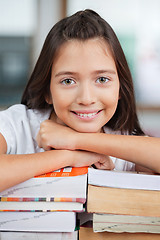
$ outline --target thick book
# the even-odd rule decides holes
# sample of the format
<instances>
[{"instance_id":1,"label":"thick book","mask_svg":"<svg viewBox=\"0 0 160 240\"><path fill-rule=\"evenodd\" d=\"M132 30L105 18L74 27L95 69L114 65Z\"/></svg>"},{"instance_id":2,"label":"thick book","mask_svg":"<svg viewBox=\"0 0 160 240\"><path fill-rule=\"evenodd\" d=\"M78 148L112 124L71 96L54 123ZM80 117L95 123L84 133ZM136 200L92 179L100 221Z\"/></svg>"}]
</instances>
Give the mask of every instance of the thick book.
<instances>
[{"instance_id":1,"label":"thick book","mask_svg":"<svg viewBox=\"0 0 160 240\"><path fill-rule=\"evenodd\" d=\"M0 212L0 231L20 231L41 232L72 232L76 230L76 213L74 212Z\"/></svg>"},{"instance_id":2,"label":"thick book","mask_svg":"<svg viewBox=\"0 0 160 240\"><path fill-rule=\"evenodd\" d=\"M87 211L89 212L100 213L130 215L141 216L160 217L160 175L142 174L127 172L123 172L100 170L89 168L88 170L88 188Z\"/></svg>"},{"instance_id":3,"label":"thick book","mask_svg":"<svg viewBox=\"0 0 160 240\"><path fill-rule=\"evenodd\" d=\"M0 193L0 212L5 210L10 211L14 210L19 211L65 211L84 211L83 205L86 200L87 181L87 177L88 167L74 168L68 167L49 173L35 177L24 182L14 186Z\"/></svg>"},{"instance_id":4,"label":"thick book","mask_svg":"<svg viewBox=\"0 0 160 240\"><path fill-rule=\"evenodd\" d=\"M43 198L47 201L63 201L63 197L66 201L68 197L70 202L72 198L74 202L75 201L84 202L86 197L86 193L87 177L88 168L86 167L77 168L67 167L68 168L63 168L56 171L44 174L30 179L1 192L0 196L3 201L7 200L8 197L11 202L11 198L19 198L20 201L27 201L27 199L33 201L37 201L37 198Z\"/></svg>"},{"instance_id":5,"label":"thick book","mask_svg":"<svg viewBox=\"0 0 160 240\"><path fill-rule=\"evenodd\" d=\"M152 217L136 216L132 216L113 214L100 214L94 213L93 216L93 231L96 232L106 232L104 231L111 232L117 232L115 233L128 232L133 233L137 232L156 233L160 233L160 217Z\"/></svg>"},{"instance_id":6,"label":"thick book","mask_svg":"<svg viewBox=\"0 0 160 240\"><path fill-rule=\"evenodd\" d=\"M93 213L100 213L115 214L130 215L141 216L160 217L160 191L145 190L129 189L114 188L108 187L102 187L91 185L89 183L88 188L87 207L87 211Z\"/></svg>"},{"instance_id":7,"label":"thick book","mask_svg":"<svg viewBox=\"0 0 160 240\"><path fill-rule=\"evenodd\" d=\"M40 232L0 232L0 239L7 240L7 239L14 240L12 239L17 240L27 239L30 240L78 240L78 231L74 231L74 232Z\"/></svg>"},{"instance_id":8,"label":"thick book","mask_svg":"<svg viewBox=\"0 0 160 240\"><path fill-rule=\"evenodd\" d=\"M108 187L117 188L134 189L147 190L160 191L160 175L146 174L148 173L142 174L135 172L123 172L117 171L101 170L92 168L88 168L88 184L94 185L97 186Z\"/></svg>"}]
</instances>

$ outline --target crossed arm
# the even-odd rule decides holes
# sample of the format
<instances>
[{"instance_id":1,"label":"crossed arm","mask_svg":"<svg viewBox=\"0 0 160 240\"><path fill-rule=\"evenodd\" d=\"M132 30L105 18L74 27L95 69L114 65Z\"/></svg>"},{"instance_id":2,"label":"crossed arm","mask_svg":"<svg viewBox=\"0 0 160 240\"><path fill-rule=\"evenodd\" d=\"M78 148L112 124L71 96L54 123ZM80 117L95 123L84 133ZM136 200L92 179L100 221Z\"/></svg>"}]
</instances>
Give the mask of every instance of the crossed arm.
<instances>
[{"instance_id":1,"label":"crossed arm","mask_svg":"<svg viewBox=\"0 0 160 240\"><path fill-rule=\"evenodd\" d=\"M160 139L158 138L143 137L137 136L112 135L101 133L79 133L65 126L59 125L51 120L47 120L42 123L37 138L38 145L47 151L40 153L17 155L6 155L7 145L4 138L0 133L0 191L1 191L9 187L24 181L36 175L38 175L61 168L67 166L80 167L95 164L97 168L104 169L113 169L114 165L108 156L112 156L133 162L138 166L145 167L155 172L160 173Z\"/></svg>"},{"instance_id":2,"label":"crossed arm","mask_svg":"<svg viewBox=\"0 0 160 240\"><path fill-rule=\"evenodd\" d=\"M28 154L7 154L7 144L4 137L0 133L0 192L6 189L19 183L27 180L37 175L56 170L67 166L78 167L89 166L93 164L102 169L113 169L114 166L110 158L107 156L93 152L76 150L74 151L68 148L62 148L64 149L58 148L53 150L52 146L43 149L48 150L48 151L38 153ZM46 136L53 138L53 136L57 136L55 130L50 136L46 132ZM41 139L41 135L39 132L38 138L38 142L40 141L42 144L43 140ZM47 124L42 124L41 130L42 129L46 130L42 126ZM52 122L51 126L55 123ZM51 134L52 129L50 129Z\"/></svg>"},{"instance_id":3,"label":"crossed arm","mask_svg":"<svg viewBox=\"0 0 160 240\"><path fill-rule=\"evenodd\" d=\"M160 138L140 136L115 135L100 133L80 133L73 130L65 126L60 125L51 121L52 120L48 120L43 122L40 129L37 139L39 146L43 147L45 150L49 150L50 148L61 149L77 150L77 149L86 151L93 152L104 155L111 156L126 160L135 163L138 169L145 168L149 169L154 172L160 173ZM56 133L53 138L52 133Z\"/></svg>"}]
</instances>

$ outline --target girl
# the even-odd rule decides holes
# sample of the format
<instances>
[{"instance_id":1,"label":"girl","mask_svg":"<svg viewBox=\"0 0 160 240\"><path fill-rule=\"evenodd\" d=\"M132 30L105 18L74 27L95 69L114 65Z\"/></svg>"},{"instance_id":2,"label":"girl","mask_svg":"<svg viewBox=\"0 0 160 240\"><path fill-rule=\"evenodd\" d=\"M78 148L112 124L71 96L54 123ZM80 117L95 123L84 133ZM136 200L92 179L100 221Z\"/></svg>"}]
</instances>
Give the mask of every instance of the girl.
<instances>
[{"instance_id":1,"label":"girl","mask_svg":"<svg viewBox=\"0 0 160 240\"><path fill-rule=\"evenodd\" d=\"M103 169L134 170L135 166L142 165L155 171L160 172L160 164L157 156L154 161L150 161L150 156L144 158L145 153L144 149L150 145L150 138L142 137L120 136L116 136L117 134L126 135L144 135L139 125L136 113L132 79L124 54L117 38L111 27L96 13L91 10L86 10L78 12L72 16L64 19L59 22L52 28L47 37L34 70L24 92L21 104L15 105L0 113L0 191L35 176L67 166L77 167L94 165L98 168ZM155 151L157 149L158 144L154 143ZM110 155L117 158L107 157ZM142 151L140 145L142 144Z\"/></svg>"}]
</instances>

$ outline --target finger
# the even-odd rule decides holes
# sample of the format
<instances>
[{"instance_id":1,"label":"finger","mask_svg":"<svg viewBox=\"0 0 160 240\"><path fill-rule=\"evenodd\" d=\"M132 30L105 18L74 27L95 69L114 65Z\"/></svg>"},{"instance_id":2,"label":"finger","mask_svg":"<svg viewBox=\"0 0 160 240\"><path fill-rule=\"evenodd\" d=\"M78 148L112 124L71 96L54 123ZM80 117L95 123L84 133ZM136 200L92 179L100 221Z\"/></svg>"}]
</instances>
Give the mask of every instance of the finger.
<instances>
[{"instance_id":1,"label":"finger","mask_svg":"<svg viewBox=\"0 0 160 240\"><path fill-rule=\"evenodd\" d=\"M115 166L112 161L113 160L109 161L108 160L104 162L97 162L93 164L97 167L96 168L104 170L113 170Z\"/></svg>"},{"instance_id":2,"label":"finger","mask_svg":"<svg viewBox=\"0 0 160 240\"><path fill-rule=\"evenodd\" d=\"M40 148L42 147L40 139L40 136L39 131L36 138L37 143Z\"/></svg>"},{"instance_id":3,"label":"finger","mask_svg":"<svg viewBox=\"0 0 160 240\"><path fill-rule=\"evenodd\" d=\"M48 146L47 146L43 149L46 151L50 151L52 148Z\"/></svg>"}]
</instances>

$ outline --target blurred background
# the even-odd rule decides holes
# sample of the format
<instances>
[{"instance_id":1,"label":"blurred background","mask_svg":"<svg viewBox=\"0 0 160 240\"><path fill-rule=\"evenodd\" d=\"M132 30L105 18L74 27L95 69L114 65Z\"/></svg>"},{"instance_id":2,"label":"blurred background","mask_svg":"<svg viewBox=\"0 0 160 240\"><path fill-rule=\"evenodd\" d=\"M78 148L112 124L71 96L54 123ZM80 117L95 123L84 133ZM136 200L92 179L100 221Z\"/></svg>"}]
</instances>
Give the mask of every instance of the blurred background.
<instances>
[{"instance_id":1,"label":"blurred background","mask_svg":"<svg viewBox=\"0 0 160 240\"><path fill-rule=\"evenodd\" d=\"M133 77L139 118L146 133L155 136L160 137L160 13L160 0L68 0L0 0L0 90L0 109L4 109L16 103L20 103L21 98L24 87L27 82L36 62L46 36L48 32L55 23L62 18L83 9L90 8L98 12L112 27L116 33L121 43L129 64Z\"/></svg>"}]
</instances>

